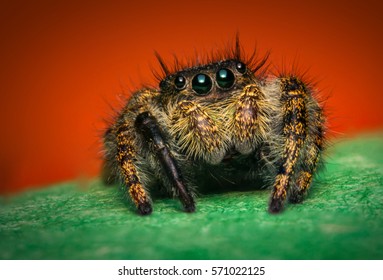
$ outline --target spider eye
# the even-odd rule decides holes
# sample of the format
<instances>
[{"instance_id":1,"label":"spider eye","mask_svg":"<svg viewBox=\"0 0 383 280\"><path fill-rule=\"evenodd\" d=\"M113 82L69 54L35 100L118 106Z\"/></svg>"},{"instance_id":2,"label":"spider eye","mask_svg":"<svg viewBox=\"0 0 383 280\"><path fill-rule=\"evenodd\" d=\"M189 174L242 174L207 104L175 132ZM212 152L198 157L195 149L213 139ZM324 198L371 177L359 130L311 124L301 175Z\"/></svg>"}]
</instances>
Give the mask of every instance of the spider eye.
<instances>
[{"instance_id":1,"label":"spider eye","mask_svg":"<svg viewBox=\"0 0 383 280\"><path fill-rule=\"evenodd\" d=\"M227 89L231 87L234 83L234 79L235 80L233 72L225 68L221 69L216 73L216 79L219 87Z\"/></svg>"},{"instance_id":2,"label":"spider eye","mask_svg":"<svg viewBox=\"0 0 383 280\"><path fill-rule=\"evenodd\" d=\"M204 74L198 74L193 78L192 83L192 87L195 92L200 95L204 95L208 93L211 90L212 86L212 81L210 77L208 75Z\"/></svg>"},{"instance_id":3,"label":"spider eye","mask_svg":"<svg viewBox=\"0 0 383 280\"><path fill-rule=\"evenodd\" d=\"M166 84L165 80L162 80L159 85L160 88L164 88L166 85Z\"/></svg>"},{"instance_id":4,"label":"spider eye","mask_svg":"<svg viewBox=\"0 0 383 280\"><path fill-rule=\"evenodd\" d=\"M176 77L174 83L176 87L176 88L180 90L184 88L186 84L186 80L184 76L179 75L177 76Z\"/></svg>"},{"instance_id":5,"label":"spider eye","mask_svg":"<svg viewBox=\"0 0 383 280\"><path fill-rule=\"evenodd\" d=\"M246 66L245 64L241 62L237 62L236 65L236 67L237 71L243 74L246 72Z\"/></svg>"}]
</instances>

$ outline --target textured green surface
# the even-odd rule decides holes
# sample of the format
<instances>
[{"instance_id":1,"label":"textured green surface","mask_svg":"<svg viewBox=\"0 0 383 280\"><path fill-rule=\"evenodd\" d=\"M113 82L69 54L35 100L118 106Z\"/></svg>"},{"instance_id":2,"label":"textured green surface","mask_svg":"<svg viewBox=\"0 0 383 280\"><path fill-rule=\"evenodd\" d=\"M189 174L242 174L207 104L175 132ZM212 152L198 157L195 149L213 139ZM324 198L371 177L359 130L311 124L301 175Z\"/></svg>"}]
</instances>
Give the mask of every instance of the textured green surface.
<instances>
[{"instance_id":1,"label":"textured green surface","mask_svg":"<svg viewBox=\"0 0 383 280\"><path fill-rule=\"evenodd\" d=\"M156 199L154 213L148 217L141 217L135 214L131 206L122 199L118 188L107 188L95 181L85 189L74 183L62 184L37 191L24 193L10 198L0 198L0 259L383 259L383 134L375 134L336 144L329 152L326 168L316 179L309 197L301 205L289 205L284 213L275 216L266 213L269 191L234 192L208 195L198 198L198 213L187 214L180 211L179 202L171 199Z\"/></svg>"}]
</instances>

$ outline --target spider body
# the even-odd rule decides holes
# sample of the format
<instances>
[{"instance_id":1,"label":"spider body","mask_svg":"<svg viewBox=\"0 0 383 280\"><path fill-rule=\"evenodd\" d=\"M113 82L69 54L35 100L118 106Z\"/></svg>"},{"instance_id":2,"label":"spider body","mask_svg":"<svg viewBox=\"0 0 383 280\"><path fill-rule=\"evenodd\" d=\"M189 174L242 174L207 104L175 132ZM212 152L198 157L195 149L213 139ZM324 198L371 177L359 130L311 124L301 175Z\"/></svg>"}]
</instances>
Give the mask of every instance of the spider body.
<instances>
[{"instance_id":1,"label":"spider body","mask_svg":"<svg viewBox=\"0 0 383 280\"><path fill-rule=\"evenodd\" d=\"M160 184L173 195L179 198L186 212L195 212L195 194L198 187L209 181L208 176L219 185L229 181L234 187L243 184L254 184L254 187L271 187L272 191L269 207L269 212L276 213L282 210L286 200L295 203L301 202L310 185L324 146L325 122L322 108L314 96L315 91L310 85L305 83L296 75L267 76L263 70L266 59L253 63L244 61L237 41L235 49L219 58L208 62L170 71L160 59L165 75L161 80L159 89L145 88L134 93L107 131L104 138L105 150L104 179L108 182L121 181L128 191L140 214L149 214L153 211L150 190L154 185Z\"/></svg>"}]
</instances>

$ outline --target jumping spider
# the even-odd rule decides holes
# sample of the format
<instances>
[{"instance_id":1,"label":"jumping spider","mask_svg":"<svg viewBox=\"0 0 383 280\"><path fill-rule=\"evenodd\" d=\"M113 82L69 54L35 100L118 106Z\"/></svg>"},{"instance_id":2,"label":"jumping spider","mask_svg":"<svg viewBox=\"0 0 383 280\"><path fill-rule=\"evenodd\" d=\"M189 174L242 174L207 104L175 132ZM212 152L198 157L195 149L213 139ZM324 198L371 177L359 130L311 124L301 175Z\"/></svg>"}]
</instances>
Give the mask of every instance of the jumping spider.
<instances>
[{"instance_id":1,"label":"jumping spider","mask_svg":"<svg viewBox=\"0 0 383 280\"><path fill-rule=\"evenodd\" d=\"M164 75L161 79L159 88L144 88L134 93L104 135L105 154L104 172L104 180L109 183L120 180L127 189L140 214L145 215L152 213L152 203L149 190L153 185L161 185L180 200L185 212L194 212L196 186L204 184L203 180L211 175L218 183L225 181L238 185L251 183L255 185L262 181L262 187L272 187L272 193L269 205L269 212L276 213L282 210L286 199L293 203L301 202L310 185L324 145L325 123L322 107L314 97L315 91L309 83L304 83L301 77L292 74L266 75L266 58L258 61L253 57L247 60L241 55L241 48L237 40L235 47L203 63L181 67L178 62L171 71L158 56Z\"/></svg>"}]
</instances>

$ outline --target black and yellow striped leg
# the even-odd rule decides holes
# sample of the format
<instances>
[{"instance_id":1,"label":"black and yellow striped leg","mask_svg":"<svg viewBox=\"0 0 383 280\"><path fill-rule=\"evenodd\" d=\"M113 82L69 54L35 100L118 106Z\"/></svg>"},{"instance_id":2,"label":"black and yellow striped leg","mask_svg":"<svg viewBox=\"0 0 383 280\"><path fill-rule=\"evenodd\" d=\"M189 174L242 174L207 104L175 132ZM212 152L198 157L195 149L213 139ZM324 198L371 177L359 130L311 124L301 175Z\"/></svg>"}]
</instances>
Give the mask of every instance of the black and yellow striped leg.
<instances>
[{"instance_id":1,"label":"black and yellow striped leg","mask_svg":"<svg viewBox=\"0 0 383 280\"><path fill-rule=\"evenodd\" d=\"M121 126L117 133L118 152L117 156L117 160L119 163L122 172L125 185L129 188L129 194L136 206L140 214L144 215L148 215L152 212L152 208L151 201L149 195L144 188L139 179L137 169L134 163L136 156L136 152L133 147L134 147L134 143L130 136L128 126Z\"/></svg>"},{"instance_id":2,"label":"black and yellow striped leg","mask_svg":"<svg viewBox=\"0 0 383 280\"><path fill-rule=\"evenodd\" d=\"M324 134L323 130L324 124L324 120L321 113L319 111L315 117L315 134L312 140L307 141L306 152L305 159L302 163L302 169L297 175L296 183L292 184L292 188L290 193L289 200L292 203L300 203L303 199L312 182L313 176L318 164L320 154L323 148L323 144Z\"/></svg>"},{"instance_id":3,"label":"black and yellow striped leg","mask_svg":"<svg viewBox=\"0 0 383 280\"><path fill-rule=\"evenodd\" d=\"M160 163L167 176L173 187L177 190L179 198L186 212L195 212L195 205L194 200L190 192L185 183L185 181L182 175L179 167L171 152L166 144L163 136L156 119L147 112L144 112L137 116L135 124L137 128L142 134L145 140L153 143L153 151Z\"/></svg>"},{"instance_id":4,"label":"black and yellow striped leg","mask_svg":"<svg viewBox=\"0 0 383 280\"><path fill-rule=\"evenodd\" d=\"M293 186L289 196L289 201L292 203L301 203L312 181L313 173L315 170L306 169L299 172L297 180Z\"/></svg>"},{"instance_id":5,"label":"black and yellow striped leg","mask_svg":"<svg viewBox=\"0 0 383 280\"><path fill-rule=\"evenodd\" d=\"M283 208L291 181L297 164L298 159L306 137L307 129L307 111L305 102L306 90L303 84L297 79L293 77L289 77L281 79L281 88L282 94L281 98L283 113L283 122L284 124L282 133L284 141L284 146L283 153L274 185L271 200L269 206L269 212L274 213L280 212Z\"/></svg>"}]
</instances>

